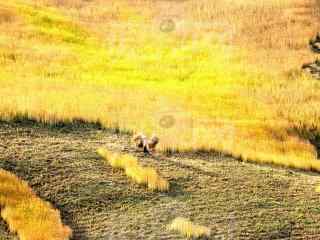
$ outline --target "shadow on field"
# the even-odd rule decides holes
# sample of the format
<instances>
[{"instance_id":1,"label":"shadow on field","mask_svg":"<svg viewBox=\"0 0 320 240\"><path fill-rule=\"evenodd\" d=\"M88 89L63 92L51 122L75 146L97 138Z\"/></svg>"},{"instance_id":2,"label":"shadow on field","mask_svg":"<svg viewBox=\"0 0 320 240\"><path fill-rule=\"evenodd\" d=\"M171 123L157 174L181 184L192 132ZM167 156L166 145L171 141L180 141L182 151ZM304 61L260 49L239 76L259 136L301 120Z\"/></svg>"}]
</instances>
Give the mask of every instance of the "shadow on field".
<instances>
[{"instance_id":1,"label":"shadow on field","mask_svg":"<svg viewBox=\"0 0 320 240\"><path fill-rule=\"evenodd\" d=\"M318 127L313 127L301 126L298 128L292 128L287 130L289 134L293 134L298 136L303 139L309 142L314 146L317 152L317 157L320 161L320 129L316 128Z\"/></svg>"},{"instance_id":2,"label":"shadow on field","mask_svg":"<svg viewBox=\"0 0 320 240\"><path fill-rule=\"evenodd\" d=\"M12 120L6 120L0 119L0 123L14 124L18 124L20 126L36 126L46 128L49 130L55 130L62 133L66 133L74 131L83 131L102 130L106 131L110 133L128 135L133 133L129 130L120 129L120 127L113 127L108 128L104 127L102 123L99 120L90 122L81 118L74 118L71 120L54 120L55 118L53 116L51 122L42 121L31 117L27 114L17 114L10 119Z\"/></svg>"}]
</instances>

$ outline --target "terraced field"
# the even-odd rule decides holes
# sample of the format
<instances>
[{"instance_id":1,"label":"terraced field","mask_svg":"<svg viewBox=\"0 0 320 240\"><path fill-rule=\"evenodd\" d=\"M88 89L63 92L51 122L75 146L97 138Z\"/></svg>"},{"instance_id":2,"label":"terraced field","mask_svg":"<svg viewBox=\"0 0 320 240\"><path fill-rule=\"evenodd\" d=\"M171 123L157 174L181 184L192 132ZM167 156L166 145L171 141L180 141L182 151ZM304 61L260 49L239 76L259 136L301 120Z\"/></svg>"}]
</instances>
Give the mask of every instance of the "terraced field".
<instances>
[{"instance_id":1,"label":"terraced field","mask_svg":"<svg viewBox=\"0 0 320 240\"><path fill-rule=\"evenodd\" d=\"M63 221L74 230L74 239L84 240L113 239L184 239L179 235L166 229L171 220L178 216L184 216L211 228L213 233L211 239L320 239L320 219L319 196L314 190L320 180L317 174L259 165L239 161L217 153L206 154L202 153L165 155L159 153L152 157L147 157L134 149L130 143L128 135L100 128L95 125L69 125L57 127L51 127L33 123L2 123L0 125L0 167L10 171L27 181L40 197L53 203L62 213ZM130 153L138 157L142 164L155 167L170 181L172 187L170 193L158 193L148 192L145 188L130 182L121 171L114 170L103 162L96 153L96 149L102 146L117 152ZM0 239L17 239L9 234L4 223L0 223Z\"/></svg>"}]
</instances>

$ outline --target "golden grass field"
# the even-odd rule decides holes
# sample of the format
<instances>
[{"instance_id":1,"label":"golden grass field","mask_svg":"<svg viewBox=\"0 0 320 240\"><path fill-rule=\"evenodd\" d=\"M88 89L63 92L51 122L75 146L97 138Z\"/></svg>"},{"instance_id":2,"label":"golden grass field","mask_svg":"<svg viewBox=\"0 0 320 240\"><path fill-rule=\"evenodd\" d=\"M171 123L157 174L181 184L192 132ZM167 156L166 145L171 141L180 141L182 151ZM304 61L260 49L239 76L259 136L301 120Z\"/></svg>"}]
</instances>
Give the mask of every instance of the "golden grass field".
<instances>
[{"instance_id":1,"label":"golden grass field","mask_svg":"<svg viewBox=\"0 0 320 240\"><path fill-rule=\"evenodd\" d=\"M80 119L92 122L100 121L104 126L132 131L154 132L161 137L161 149L185 151L200 150L213 150L222 151L245 160L268 162L309 170L320 170L316 149L309 140L318 137L318 82L298 71L303 62L313 58L307 47L308 40L316 33L319 10L316 1L258 1L199 1L165 2L141 1L92 1L88 3L80 1L47 1L13 1L1 3L1 35L0 40L1 62L1 90L0 114L3 119L11 119L17 117L27 117L50 123ZM177 27L171 32L164 31L161 23L171 18Z\"/></svg>"},{"instance_id":2,"label":"golden grass field","mask_svg":"<svg viewBox=\"0 0 320 240\"><path fill-rule=\"evenodd\" d=\"M0 120L21 122L29 120L56 125L80 122L99 123L105 128L127 133L142 132L160 136L160 151L187 154L221 152L242 160L273 164L310 171L320 172L319 150L320 140L319 82L301 71L302 64L316 59L308 48L308 40L317 34L320 17L320 5L318 0L291 1L287 0L270 1L202 0L168 1L140 0L23 0L0 1ZM121 160L110 161L106 158L112 167L120 167L133 182L146 185L151 190L169 191L169 182L159 176L155 169L141 166L136 162L131 167L123 166ZM0 191L0 205L3 209L2 216L13 232L17 232L21 239L36 239L28 226L12 219L18 218L28 206L6 208L7 197L2 198ZM47 219L58 224L57 239L68 239L72 231L62 224L57 211L44 201L32 194L32 206L53 215ZM21 204L33 192L22 181ZM179 230L187 236L192 235L186 230ZM210 230L197 225L204 233ZM20 180L11 175L14 184ZM124 154L123 159L136 159ZM50 238L35 234L41 239Z\"/></svg>"}]
</instances>

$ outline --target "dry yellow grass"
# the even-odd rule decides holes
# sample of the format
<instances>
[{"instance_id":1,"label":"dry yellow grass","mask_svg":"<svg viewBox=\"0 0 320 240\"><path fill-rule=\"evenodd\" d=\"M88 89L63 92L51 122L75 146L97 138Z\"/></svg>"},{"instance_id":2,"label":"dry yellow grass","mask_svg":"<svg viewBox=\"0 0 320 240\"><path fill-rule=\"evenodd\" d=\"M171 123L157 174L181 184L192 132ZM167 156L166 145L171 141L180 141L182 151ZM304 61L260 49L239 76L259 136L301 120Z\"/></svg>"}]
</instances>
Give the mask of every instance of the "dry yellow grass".
<instances>
[{"instance_id":1,"label":"dry yellow grass","mask_svg":"<svg viewBox=\"0 0 320 240\"><path fill-rule=\"evenodd\" d=\"M0 71L1 95L6 97L0 99L0 117L8 121L22 116L53 124L59 121L71 121L78 118L93 122L100 121L103 126L157 134L161 139L159 149L184 151L203 150L218 150L246 160L311 170L320 171L316 148L310 142L311 132L320 135L319 84L298 71L303 62L313 58L307 47L308 40L317 30L317 21L319 17L319 7L316 1L235 1L215 1L199 0L162 2L150 1L107 1L95 0L88 3L50 0L36 1L29 0L30 5L26 6L20 1L3 2L5 20L0 24ZM159 31L159 21L175 15L176 28L174 32L166 33ZM174 121L170 128L164 123L168 116Z\"/></svg>"},{"instance_id":2,"label":"dry yellow grass","mask_svg":"<svg viewBox=\"0 0 320 240\"><path fill-rule=\"evenodd\" d=\"M99 155L109 163L113 168L117 168L125 170L126 169L130 167L134 167L138 165L138 162L136 158L132 156L128 155L121 155L117 153L113 153L103 148L99 148L97 151Z\"/></svg>"},{"instance_id":3,"label":"dry yellow grass","mask_svg":"<svg viewBox=\"0 0 320 240\"><path fill-rule=\"evenodd\" d=\"M129 167L125 169L125 172L127 176L137 183L147 185L148 189L152 190L153 191L160 191L164 192L169 190L169 182L163 178L159 176L155 169L148 167L143 167L138 165L138 166Z\"/></svg>"},{"instance_id":4,"label":"dry yellow grass","mask_svg":"<svg viewBox=\"0 0 320 240\"><path fill-rule=\"evenodd\" d=\"M72 234L71 228L62 224L61 220L59 210L54 209L50 203L43 201L35 195L26 182L20 180L14 175L6 171L0 169L0 200L1 216L7 223L11 232L17 233L20 240L66 240L70 238Z\"/></svg>"},{"instance_id":5,"label":"dry yellow grass","mask_svg":"<svg viewBox=\"0 0 320 240\"><path fill-rule=\"evenodd\" d=\"M199 225L193 223L189 220L185 218L179 217L178 217L172 221L172 222L168 227L169 230L176 231L185 236L188 238L197 238L204 237L209 238L211 233L211 230L207 227Z\"/></svg>"},{"instance_id":6,"label":"dry yellow grass","mask_svg":"<svg viewBox=\"0 0 320 240\"><path fill-rule=\"evenodd\" d=\"M135 182L142 185L146 185L150 190L155 191L159 191L163 192L168 191L170 187L168 181L160 176L154 168L148 167L144 167L139 164L137 158L127 154L123 155L117 154L118 153L113 153L103 148L99 148L97 151L100 156L104 159L114 168L119 168L124 170L126 175Z\"/></svg>"},{"instance_id":7,"label":"dry yellow grass","mask_svg":"<svg viewBox=\"0 0 320 240\"><path fill-rule=\"evenodd\" d=\"M190 4L186 4L186 14L195 22L199 23L200 28L197 33L200 34L210 34L218 31L222 33L222 37L221 41L237 46L246 51L247 60L255 66L266 71L270 71L274 74L280 72L287 73L301 66L301 62L308 61L313 57L311 52L307 48L308 40L319 30L317 24L320 18L319 5L316 0L305 0L301 1L297 0L263 1L249 1L219 0L215 1L199 0L191 0Z\"/></svg>"}]
</instances>

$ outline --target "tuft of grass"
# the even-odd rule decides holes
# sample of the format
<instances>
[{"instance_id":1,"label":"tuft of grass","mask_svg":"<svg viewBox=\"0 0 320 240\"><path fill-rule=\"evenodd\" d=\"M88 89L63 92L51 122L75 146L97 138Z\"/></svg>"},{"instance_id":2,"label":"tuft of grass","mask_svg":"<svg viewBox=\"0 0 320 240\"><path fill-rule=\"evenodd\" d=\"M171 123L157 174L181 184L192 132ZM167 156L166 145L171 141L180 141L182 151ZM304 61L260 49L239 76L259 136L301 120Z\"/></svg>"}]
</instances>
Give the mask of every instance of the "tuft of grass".
<instances>
[{"instance_id":1,"label":"tuft of grass","mask_svg":"<svg viewBox=\"0 0 320 240\"><path fill-rule=\"evenodd\" d=\"M113 168L117 168L125 170L128 168L130 168L138 166L138 162L136 158L127 154L125 155L121 155L117 153L113 153L103 148L99 148L97 151L99 155L109 163Z\"/></svg>"},{"instance_id":2,"label":"tuft of grass","mask_svg":"<svg viewBox=\"0 0 320 240\"><path fill-rule=\"evenodd\" d=\"M142 185L146 185L150 190L164 192L169 190L170 186L168 181L160 176L154 168L148 167L144 167L139 164L137 158L127 154L123 155L117 154L118 153L113 153L103 148L99 148L97 151L99 155L109 163L113 168L117 168L122 169L125 171L126 176L133 180L135 182Z\"/></svg>"},{"instance_id":3,"label":"tuft of grass","mask_svg":"<svg viewBox=\"0 0 320 240\"><path fill-rule=\"evenodd\" d=\"M38 198L26 182L19 179L14 175L6 171L0 169L0 200L1 216L7 223L11 232L17 233L17 234L21 240L66 240L71 238L72 230L67 226L62 223L59 211L53 208L51 204Z\"/></svg>"},{"instance_id":4,"label":"tuft of grass","mask_svg":"<svg viewBox=\"0 0 320 240\"><path fill-rule=\"evenodd\" d=\"M176 217L168 227L169 230L176 231L180 233L188 238L197 238L204 237L209 238L211 233L211 230L207 227L199 225L193 223L189 220L185 218L180 217Z\"/></svg>"},{"instance_id":5,"label":"tuft of grass","mask_svg":"<svg viewBox=\"0 0 320 240\"><path fill-rule=\"evenodd\" d=\"M141 184L147 185L148 189L152 190L153 191L159 191L163 192L169 190L169 182L163 178L159 176L155 169L148 167L144 167L137 165L138 166L134 166L126 168L125 171L126 175L135 181L136 183Z\"/></svg>"}]
</instances>

